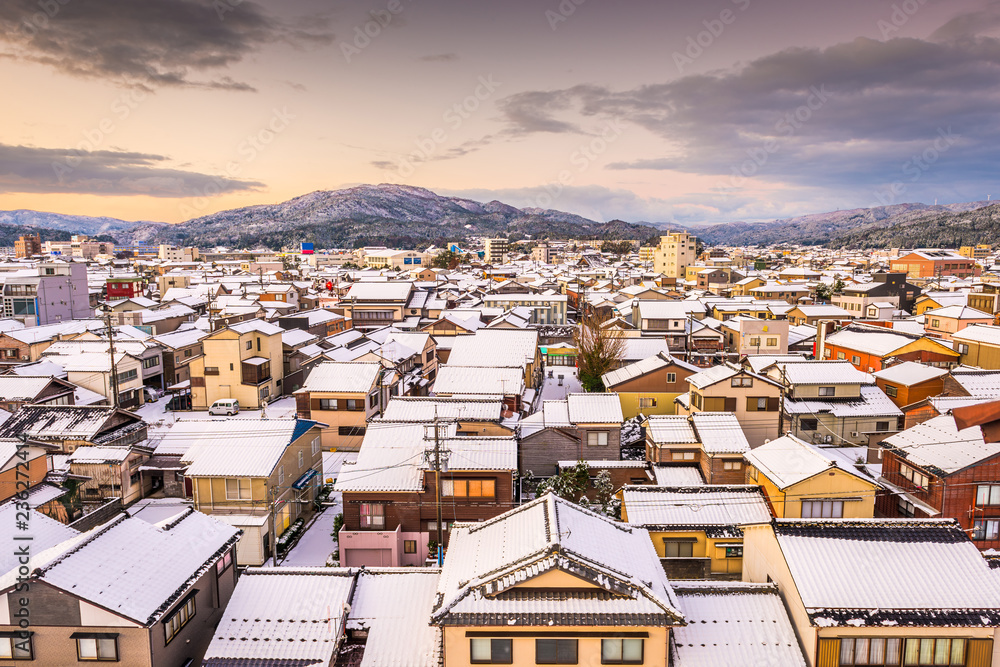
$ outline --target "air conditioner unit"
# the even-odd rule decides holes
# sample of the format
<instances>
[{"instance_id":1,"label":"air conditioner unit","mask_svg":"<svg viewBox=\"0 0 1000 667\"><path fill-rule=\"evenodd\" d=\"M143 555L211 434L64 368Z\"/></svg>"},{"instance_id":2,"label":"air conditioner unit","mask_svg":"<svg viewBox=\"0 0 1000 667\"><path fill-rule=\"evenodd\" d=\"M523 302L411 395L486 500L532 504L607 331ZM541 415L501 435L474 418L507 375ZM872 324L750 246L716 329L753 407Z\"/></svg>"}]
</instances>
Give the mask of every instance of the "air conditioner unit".
<instances>
[{"instance_id":1,"label":"air conditioner unit","mask_svg":"<svg viewBox=\"0 0 1000 667\"><path fill-rule=\"evenodd\" d=\"M874 368L870 366L868 368L868 372L870 373L874 372Z\"/></svg>"},{"instance_id":2,"label":"air conditioner unit","mask_svg":"<svg viewBox=\"0 0 1000 667\"><path fill-rule=\"evenodd\" d=\"M29 355L22 355L21 358L22 361L26 361L30 360L30 359Z\"/></svg>"},{"instance_id":3,"label":"air conditioner unit","mask_svg":"<svg viewBox=\"0 0 1000 667\"><path fill-rule=\"evenodd\" d=\"M828 444L832 443L833 439L832 435L826 435L824 438L824 443Z\"/></svg>"},{"instance_id":4,"label":"air conditioner unit","mask_svg":"<svg viewBox=\"0 0 1000 667\"><path fill-rule=\"evenodd\" d=\"M854 438L858 438L859 436L859 432L855 431L853 432L851 432L851 437Z\"/></svg>"}]
</instances>

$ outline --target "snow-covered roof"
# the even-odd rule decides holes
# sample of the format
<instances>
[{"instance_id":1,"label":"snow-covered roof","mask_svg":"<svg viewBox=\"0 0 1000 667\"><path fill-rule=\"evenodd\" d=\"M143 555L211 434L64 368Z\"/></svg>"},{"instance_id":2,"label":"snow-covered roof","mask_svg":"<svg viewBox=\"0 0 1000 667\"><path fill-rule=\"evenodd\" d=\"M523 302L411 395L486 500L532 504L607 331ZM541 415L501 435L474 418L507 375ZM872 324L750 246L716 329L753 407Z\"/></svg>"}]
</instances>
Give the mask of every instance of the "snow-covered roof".
<instances>
[{"instance_id":1,"label":"snow-covered roof","mask_svg":"<svg viewBox=\"0 0 1000 667\"><path fill-rule=\"evenodd\" d=\"M972 396L978 398L995 398L1000 397L1000 370L986 370L960 367L951 371L952 378L966 390Z\"/></svg>"},{"instance_id":2,"label":"snow-covered roof","mask_svg":"<svg viewBox=\"0 0 1000 667\"><path fill-rule=\"evenodd\" d=\"M404 301L408 298L413 287L413 282L400 282L357 282L352 284L345 297L345 301Z\"/></svg>"},{"instance_id":3,"label":"snow-covered roof","mask_svg":"<svg viewBox=\"0 0 1000 667\"><path fill-rule=\"evenodd\" d=\"M413 422L430 422L436 417L444 420L453 419L464 421L499 421L503 408L502 401L497 398L406 397L392 397L384 410L383 417L384 421Z\"/></svg>"},{"instance_id":4,"label":"snow-covered roof","mask_svg":"<svg viewBox=\"0 0 1000 667\"><path fill-rule=\"evenodd\" d=\"M119 463L125 461L131 453L130 447L113 447L79 446L70 454L69 459L71 463L82 464L92 464Z\"/></svg>"},{"instance_id":5,"label":"snow-covered roof","mask_svg":"<svg viewBox=\"0 0 1000 667\"><path fill-rule=\"evenodd\" d=\"M231 325L229 328L238 333L242 334L254 332L269 336L282 334L285 330L280 327L260 319L253 319Z\"/></svg>"},{"instance_id":6,"label":"snow-covered roof","mask_svg":"<svg viewBox=\"0 0 1000 667\"><path fill-rule=\"evenodd\" d=\"M697 444L698 439L691 422L687 417L679 415L653 415L648 418L647 427L647 433L654 444Z\"/></svg>"},{"instance_id":7,"label":"snow-covered roof","mask_svg":"<svg viewBox=\"0 0 1000 667\"><path fill-rule=\"evenodd\" d=\"M956 340L982 343L1000 346L1000 326L996 326L980 324L975 324L966 327L959 331L952 334L952 338Z\"/></svg>"},{"instance_id":8,"label":"snow-covered roof","mask_svg":"<svg viewBox=\"0 0 1000 667\"><path fill-rule=\"evenodd\" d=\"M704 485L704 481L699 467L690 465L654 465L652 469L655 479L656 486L689 486Z\"/></svg>"},{"instance_id":9,"label":"snow-covered roof","mask_svg":"<svg viewBox=\"0 0 1000 667\"><path fill-rule=\"evenodd\" d=\"M238 530L208 515L191 510L172 522L164 524L154 524L123 514L104 524L38 554L33 575L53 587L143 625L151 625L186 594L194 584L238 540ZM13 585L18 571L12 570L0 578L0 589Z\"/></svg>"},{"instance_id":10,"label":"snow-covered roof","mask_svg":"<svg viewBox=\"0 0 1000 667\"><path fill-rule=\"evenodd\" d=\"M699 667L777 665L784 667L806 667L806 662L777 587L773 584L712 581L683 581L673 583L675 593L685 615L686 625L673 630L674 667Z\"/></svg>"},{"instance_id":11,"label":"snow-covered roof","mask_svg":"<svg viewBox=\"0 0 1000 667\"><path fill-rule=\"evenodd\" d=\"M993 321L992 315L964 305L950 305L924 312L925 317L929 316L962 320L967 319L979 319Z\"/></svg>"},{"instance_id":12,"label":"snow-covered roof","mask_svg":"<svg viewBox=\"0 0 1000 667\"><path fill-rule=\"evenodd\" d=\"M880 327L857 325L852 325L827 336L827 344L857 351L870 353L880 357L884 357L918 339L917 335L903 333Z\"/></svg>"},{"instance_id":13,"label":"snow-covered roof","mask_svg":"<svg viewBox=\"0 0 1000 667\"><path fill-rule=\"evenodd\" d=\"M630 524L653 530L657 527L706 526L740 526L770 522L772 516L761 487L750 485L698 485L687 487L669 487L641 485L622 487L623 505Z\"/></svg>"},{"instance_id":14,"label":"snow-covered roof","mask_svg":"<svg viewBox=\"0 0 1000 667\"><path fill-rule=\"evenodd\" d=\"M621 424L624 420L620 402L617 393L571 393L567 395L568 414L571 424L601 424L610 423Z\"/></svg>"},{"instance_id":15,"label":"snow-covered roof","mask_svg":"<svg viewBox=\"0 0 1000 667\"><path fill-rule=\"evenodd\" d=\"M250 568L241 576L221 617L205 656L206 665L255 664L262 662L326 665L331 664L345 630L343 622L355 584L355 572L348 568Z\"/></svg>"},{"instance_id":16,"label":"snow-covered roof","mask_svg":"<svg viewBox=\"0 0 1000 667\"><path fill-rule=\"evenodd\" d=\"M306 379L304 386L295 393L320 392L349 393L366 393L373 387L382 369L382 365L378 362L347 362L325 361L313 367Z\"/></svg>"},{"instance_id":17,"label":"snow-covered roof","mask_svg":"<svg viewBox=\"0 0 1000 667\"><path fill-rule=\"evenodd\" d=\"M348 629L364 629L369 631L360 667L436 667L440 664L441 629L429 623L439 577L438 570L411 568L392 569L388 568L367 568L357 573L357 582L348 617Z\"/></svg>"},{"instance_id":18,"label":"snow-covered roof","mask_svg":"<svg viewBox=\"0 0 1000 667\"><path fill-rule=\"evenodd\" d=\"M750 445L740 424L735 414L727 412L697 412L692 415L694 430L703 450L709 455L728 454L740 454L750 450Z\"/></svg>"},{"instance_id":19,"label":"snow-covered roof","mask_svg":"<svg viewBox=\"0 0 1000 667\"><path fill-rule=\"evenodd\" d=\"M882 446L891 449L906 460L937 475L946 475L955 473L990 457L1000 454L1000 443L996 442L985 443L981 428L975 425L959 431L953 415L941 415L888 437L882 442Z\"/></svg>"},{"instance_id":20,"label":"snow-covered roof","mask_svg":"<svg viewBox=\"0 0 1000 667\"><path fill-rule=\"evenodd\" d=\"M29 529L26 534L31 538L29 552L32 558L28 564L32 570L37 563L40 555L50 548L78 536L78 531L34 509L29 509L28 525ZM14 547L15 523L19 518L16 514L25 512L14 497L0 505L0 521L7 522L1 525L9 526L5 533L9 548L0 550L0 576L18 568L18 555Z\"/></svg>"},{"instance_id":21,"label":"snow-covered roof","mask_svg":"<svg viewBox=\"0 0 1000 667\"><path fill-rule=\"evenodd\" d=\"M874 384L871 376L858 370L854 365L847 361L815 360L816 361L798 362L783 364L779 362L778 366L784 371L784 378L791 385L816 385L861 384Z\"/></svg>"},{"instance_id":22,"label":"snow-covered roof","mask_svg":"<svg viewBox=\"0 0 1000 667\"><path fill-rule=\"evenodd\" d=\"M813 626L893 626L902 625L968 627L992 627L1000 624L1000 577L993 576L988 564L955 520L888 520L874 519L782 520L774 520L774 531L799 595Z\"/></svg>"},{"instance_id":23,"label":"snow-covered roof","mask_svg":"<svg viewBox=\"0 0 1000 667\"><path fill-rule=\"evenodd\" d=\"M34 376L0 375L0 400L9 401L33 401L54 379L50 376ZM69 391L68 387L65 391Z\"/></svg>"},{"instance_id":24,"label":"snow-covered roof","mask_svg":"<svg viewBox=\"0 0 1000 667\"><path fill-rule=\"evenodd\" d=\"M601 377L605 387L610 389L620 384L658 370L672 366L696 373L700 371L698 367L670 356L669 352L665 353L660 352L655 355L608 372Z\"/></svg>"},{"instance_id":25,"label":"snow-covered roof","mask_svg":"<svg viewBox=\"0 0 1000 667\"><path fill-rule=\"evenodd\" d=\"M860 394L858 398L831 400L827 401L820 398L798 399L789 399L785 401L785 412L790 415L799 415L806 416L827 413L839 418L852 417L898 417L902 415L901 411L878 386L862 385L860 389Z\"/></svg>"},{"instance_id":26,"label":"snow-covered roof","mask_svg":"<svg viewBox=\"0 0 1000 667\"><path fill-rule=\"evenodd\" d=\"M291 418L287 419L238 417L216 420L178 420L164 434L157 451L165 445L176 450L187 447L181 458L182 463L190 464L186 473L187 477L266 477L270 475L289 445L320 423L314 421Z\"/></svg>"},{"instance_id":27,"label":"snow-covered roof","mask_svg":"<svg viewBox=\"0 0 1000 667\"><path fill-rule=\"evenodd\" d=\"M897 383L904 386L910 386L939 378L949 372L945 369L925 365L911 361L906 361L883 369L872 374L876 378L892 383Z\"/></svg>"},{"instance_id":28,"label":"snow-covered roof","mask_svg":"<svg viewBox=\"0 0 1000 667\"><path fill-rule=\"evenodd\" d=\"M538 343L538 333L534 330L510 329L480 329L473 335L456 337L448 361L449 366L468 366L519 367L523 369L525 365L532 362L536 356Z\"/></svg>"},{"instance_id":29,"label":"snow-covered roof","mask_svg":"<svg viewBox=\"0 0 1000 667\"><path fill-rule=\"evenodd\" d=\"M522 367L464 366L451 364L451 357L449 363L438 367L438 373L432 390L438 394L461 395L480 395L501 396L520 395L524 390L524 372Z\"/></svg>"},{"instance_id":30,"label":"snow-covered roof","mask_svg":"<svg viewBox=\"0 0 1000 667\"><path fill-rule=\"evenodd\" d=\"M484 522L454 525L451 533L448 554L440 577L432 619L435 623L501 626L577 625L620 626L667 626L682 623L682 616L647 531L603 517L549 493L543 497ZM543 573L561 570L597 587L561 596L558 589L540 591L516 588L520 584Z\"/></svg>"},{"instance_id":31,"label":"snow-covered roof","mask_svg":"<svg viewBox=\"0 0 1000 667\"><path fill-rule=\"evenodd\" d=\"M837 469L871 483L855 471L838 465L840 458L826 455L821 448L804 441L792 435L785 435L762 445L744 454L745 459L773 483L780 491L824 472Z\"/></svg>"}]
</instances>

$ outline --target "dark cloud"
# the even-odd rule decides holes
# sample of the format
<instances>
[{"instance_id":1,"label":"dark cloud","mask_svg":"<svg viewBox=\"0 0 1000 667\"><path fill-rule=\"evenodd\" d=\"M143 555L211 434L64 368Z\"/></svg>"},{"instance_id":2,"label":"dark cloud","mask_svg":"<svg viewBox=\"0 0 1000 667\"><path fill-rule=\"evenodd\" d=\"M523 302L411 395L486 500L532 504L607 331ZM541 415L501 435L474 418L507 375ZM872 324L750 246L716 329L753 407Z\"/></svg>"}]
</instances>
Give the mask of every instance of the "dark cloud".
<instances>
[{"instance_id":1,"label":"dark cloud","mask_svg":"<svg viewBox=\"0 0 1000 667\"><path fill-rule=\"evenodd\" d=\"M860 38L823 49L795 48L772 54L731 70L683 77L673 81L621 91L599 86L581 86L560 90L523 92L500 101L508 133L517 137L542 132L579 133L589 117L617 118L644 128L657 137L660 151L636 160L608 165L613 169L661 169L720 177L719 192L754 186L754 178L764 182L827 187L839 192L855 190L868 199L874 187L899 180L915 183L909 195L966 181L977 188L991 178L1000 154L1000 40L985 35L969 36L969 30L997 25L990 15L957 18L938 31L936 39L895 38L884 41Z\"/></svg>"},{"instance_id":2,"label":"dark cloud","mask_svg":"<svg viewBox=\"0 0 1000 667\"><path fill-rule=\"evenodd\" d=\"M262 188L263 184L255 181L231 179L167 167L168 158L160 155L109 150L91 151L72 149L52 149L0 144L0 193L74 193L110 196L133 195L173 198L200 196L255 190Z\"/></svg>"},{"instance_id":3,"label":"dark cloud","mask_svg":"<svg viewBox=\"0 0 1000 667\"><path fill-rule=\"evenodd\" d=\"M314 22L308 27L284 22L268 14L257 4L248 0L86 0L56 1L41 3L36 0L4 0L0 5L0 44L6 45L5 56L45 64L65 73L78 76L116 79L128 85L157 86L191 86L238 90L252 90L251 86L218 73L256 52L262 45L278 42L299 46L330 43L333 37L322 20Z\"/></svg>"}]
</instances>

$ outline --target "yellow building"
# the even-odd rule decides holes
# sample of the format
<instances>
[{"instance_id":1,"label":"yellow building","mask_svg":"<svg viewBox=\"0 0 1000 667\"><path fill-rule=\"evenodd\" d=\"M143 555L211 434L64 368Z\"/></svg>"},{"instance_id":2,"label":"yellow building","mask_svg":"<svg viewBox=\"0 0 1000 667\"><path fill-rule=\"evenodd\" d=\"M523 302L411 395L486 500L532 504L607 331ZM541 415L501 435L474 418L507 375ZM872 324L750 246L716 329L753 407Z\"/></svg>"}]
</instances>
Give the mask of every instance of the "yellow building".
<instances>
[{"instance_id":1,"label":"yellow building","mask_svg":"<svg viewBox=\"0 0 1000 667\"><path fill-rule=\"evenodd\" d=\"M623 521L646 529L669 577L673 579L709 578L713 575L739 574L742 570L743 526L770 523L772 516L767 502L759 486L743 485L704 485L679 487L653 486L624 486L621 492Z\"/></svg>"},{"instance_id":2,"label":"yellow building","mask_svg":"<svg viewBox=\"0 0 1000 667\"><path fill-rule=\"evenodd\" d=\"M745 531L743 580L749 582L773 582L778 587L809 665L816 667L848 667L859 665L961 665L965 667L989 667L998 663L994 656L994 636L1000 624L1000 580L956 521L892 520L839 521L833 520L777 520L770 525L748 526Z\"/></svg>"},{"instance_id":3,"label":"yellow building","mask_svg":"<svg viewBox=\"0 0 1000 667\"><path fill-rule=\"evenodd\" d=\"M696 261L696 238L685 232L671 232L660 237L660 242L654 253L654 263L653 268L654 272L661 273L668 277L683 279L686 273L686 268Z\"/></svg>"},{"instance_id":4,"label":"yellow building","mask_svg":"<svg viewBox=\"0 0 1000 667\"><path fill-rule=\"evenodd\" d=\"M633 664L665 666L669 663L671 628L685 624L668 580L646 531L593 513L550 494L485 522L454 525L430 621L443 629L444 664L448 667L487 663L532 666L538 664Z\"/></svg>"},{"instance_id":5,"label":"yellow building","mask_svg":"<svg viewBox=\"0 0 1000 667\"><path fill-rule=\"evenodd\" d=\"M964 246L960 247L958 254L964 257L979 260L985 260L992 252L990 244L979 244L975 246Z\"/></svg>"},{"instance_id":6,"label":"yellow building","mask_svg":"<svg viewBox=\"0 0 1000 667\"><path fill-rule=\"evenodd\" d=\"M380 400L379 390L383 369L382 364L376 361L350 362L325 361L313 367L303 387L295 392L298 417L308 419L315 419L328 425L322 431L323 448L329 452L340 449L358 450L364 438L368 421L379 416L385 400Z\"/></svg>"},{"instance_id":7,"label":"yellow building","mask_svg":"<svg viewBox=\"0 0 1000 667\"><path fill-rule=\"evenodd\" d=\"M837 459L820 448L791 435L786 435L745 453L747 483L761 485L777 518L871 518L874 514L875 495L880 488L873 479L839 464ZM867 448L858 448L859 456L866 455Z\"/></svg>"},{"instance_id":8,"label":"yellow building","mask_svg":"<svg viewBox=\"0 0 1000 667\"><path fill-rule=\"evenodd\" d=\"M216 401L222 399L236 399L243 409L257 409L280 395L283 366L282 328L255 318L214 332L202 340L204 355L190 362L192 406L196 410L206 410Z\"/></svg>"},{"instance_id":9,"label":"yellow building","mask_svg":"<svg viewBox=\"0 0 1000 667\"><path fill-rule=\"evenodd\" d=\"M1000 326L973 325L965 328L952 336L956 351L961 354L960 361L962 365L991 370L1000 369Z\"/></svg>"}]
</instances>

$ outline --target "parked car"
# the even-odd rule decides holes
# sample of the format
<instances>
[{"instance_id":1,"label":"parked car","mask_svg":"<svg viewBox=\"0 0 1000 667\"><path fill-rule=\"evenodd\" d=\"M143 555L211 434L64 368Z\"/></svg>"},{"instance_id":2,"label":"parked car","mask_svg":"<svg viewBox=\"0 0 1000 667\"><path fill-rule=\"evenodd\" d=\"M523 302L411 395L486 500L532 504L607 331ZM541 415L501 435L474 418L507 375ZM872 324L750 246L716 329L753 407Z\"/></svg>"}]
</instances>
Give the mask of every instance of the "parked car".
<instances>
[{"instance_id":1,"label":"parked car","mask_svg":"<svg viewBox=\"0 0 1000 667\"><path fill-rule=\"evenodd\" d=\"M210 415L234 415L239 413L240 407L237 399L221 399L214 402L208 411Z\"/></svg>"}]
</instances>

